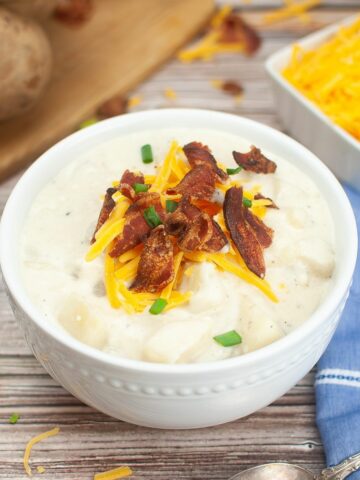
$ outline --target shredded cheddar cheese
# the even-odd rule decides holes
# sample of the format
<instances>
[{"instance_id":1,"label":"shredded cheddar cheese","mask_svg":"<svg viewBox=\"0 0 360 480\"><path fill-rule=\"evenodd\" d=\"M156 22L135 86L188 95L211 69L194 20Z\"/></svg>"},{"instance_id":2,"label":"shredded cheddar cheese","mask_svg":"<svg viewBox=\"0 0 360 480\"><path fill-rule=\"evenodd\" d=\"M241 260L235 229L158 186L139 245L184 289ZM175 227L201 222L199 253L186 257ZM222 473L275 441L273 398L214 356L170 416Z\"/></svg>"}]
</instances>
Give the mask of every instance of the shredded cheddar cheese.
<instances>
[{"instance_id":1,"label":"shredded cheddar cheese","mask_svg":"<svg viewBox=\"0 0 360 480\"><path fill-rule=\"evenodd\" d=\"M161 193L164 190L171 173L172 164L176 162L176 157L175 157L178 147L177 141L173 141L162 166L159 169L159 171L149 191L152 192L157 192Z\"/></svg>"},{"instance_id":2,"label":"shredded cheddar cheese","mask_svg":"<svg viewBox=\"0 0 360 480\"><path fill-rule=\"evenodd\" d=\"M171 309L179 306L183 304L188 302L192 295L192 293L190 292L183 293L177 292L173 292L171 296L167 305L164 310L165 312Z\"/></svg>"},{"instance_id":3,"label":"shredded cheddar cheese","mask_svg":"<svg viewBox=\"0 0 360 480\"><path fill-rule=\"evenodd\" d=\"M126 281L135 278L135 277L140 259L140 255L139 255L135 257L134 257L123 266L122 266L118 269L117 270L115 274L116 278Z\"/></svg>"},{"instance_id":4,"label":"shredded cheddar cheese","mask_svg":"<svg viewBox=\"0 0 360 480\"><path fill-rule=\"evenodd\" d=\"M175 100L177 98L177 94L172 88L168 87L164 89L164 95L167 99L171 100Z\"/></svg>"},{"instance_id":5,"label":"shredded cheddar cheese","mask_svg":"<svg viewBox=\"0 0 360 480\"><path fill-rule=\"evenodd\" d=\"M274 302L278 302L277 298L270 286L265 280L261 279L249 270L246 268L241 267L236 263L226 254L212 253L214 254L207 254L207 258L211 261L224 270L229 272L235 275L249 283L257 287Z\"/></svg>"},{"instance_id":6,"label":"shredded cheddar cheese","mask_svg":"<svg viewBox=\"0 0 360 480\"><path fill-rule=\"evenodd\" d=\"M296 2L292 1L287 1L285 6L281 8L271 12L265 14L263 18L263 24L269 24L295 17L305 20L309 18L305 14L311 9L321 4L322 0L301 0Z\"/></svg>"},{"instance_id":7,"label":"shredded cheddar cheese","mask_svg":"<svg viewBox=\"0 0 360 480\"><path fill-rule=\"evenodd\" d=\"M176 282L179 271L180 265L183 258L184 254L183 252L178 252L180 253L177 253L174 259L174 277L173 279L163 290L160 296L160 297L165 299L167 300L170 298L174 285Z\"/></svg>"},{"instance_id":8,"label":"shredded cheddar cheese","mask_svg":"<svg viewBox=\"0 0 360 480\"><path fill-rule=\"evenodd\" d=\"M205 61L211 60L216 55L222 53L235 53L244 51L244 45L239 42L230 43L220 42L219 39L219 29L222 23L225 19L232 11L232 7L228 5L224 5L213 17L210 24L211 29L195 46L180 51L178 55L179 60L185 63L191 62L199 59Z\"/></svg>"},{"instance_id":9,"label":"shredded cheddar cheese","mask_svg":"<svg viewBox=\"0 0 360 480\"><path fill-rule=\"evenodd\" d=\"M120 256L118 259L121 264L124 264L130 260L134 259L136 257L141 254L141 252L143 249L143 245L139 245L121 255Z\"/></svg>"},{"instance_id":10,"label":"shredded cheddar cheese","mask_svg":"<svg viewBox=\"0 0 360 480\"><path fill-rule=\"evenodd\" d=\"M132 471L130 467L126 466L122 466L105 472L99 473L94 475L94 480L116 480L127 477L131 476L133 472Z\"/></svg>"},{"instance_id":11,"label":"shredded cheddar cheese","mask_svg":"<svg viewBox=\"0 0 360 480\"><path fill-rule=\"evenodd\" d=\"M33 446L41 441L58 434L60 430L57 426L55 428L40 434L34 437L27 443L24 454L23 460L24 468L28 476L32 476L32 471L29 465L29 461L31 453Z\"/></svg>"},{"instance_id":12,"label":"shredded cheddar cheese","mask_svg":"<svg viewBox=\"0 0 360 480\"><path fill-rule=\"evenodd\" d=\"M143 100L141 96L133 96L129 98L128 101L127 105L130 109L135 107L141 104Z\"/></svg>"},{"instance_id":13,"label":"shredded cheddar cheese","mask_svg":"<svg viewBox=\"0 0 360 480\"><path fill-rule=\"evenodd\" d=\"M101 254L106 247L120 234L124 225L125 221L124 219L120 219L115 221L104 230L101 235L98 236L88 251L85 258L87 262L94 260L97 256Z\"/></svg>"},{"instance_id":14,"label":"shredded cheddar cheese","mask_svg":"<svg viewBox=\"0 0 360 480\"><path fill-rule=\"evenodd\" d=\"M295 88L316 105L336 124L345 130L358 140L360 139L360 16L354 23L348 26L341 27L337 33L326 42L311 50L306 50L298 45L294 46L290 61L283 71L283 75Z\"/></svg>"}]
</instances>

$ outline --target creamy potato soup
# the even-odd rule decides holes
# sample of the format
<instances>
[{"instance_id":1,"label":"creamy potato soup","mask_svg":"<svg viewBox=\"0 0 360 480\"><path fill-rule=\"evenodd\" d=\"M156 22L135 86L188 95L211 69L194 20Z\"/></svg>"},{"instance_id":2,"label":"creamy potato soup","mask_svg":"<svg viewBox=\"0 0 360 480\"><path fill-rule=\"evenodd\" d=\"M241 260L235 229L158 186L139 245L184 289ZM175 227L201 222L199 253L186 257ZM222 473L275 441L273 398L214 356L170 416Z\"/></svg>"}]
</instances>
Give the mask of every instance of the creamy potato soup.
<instances>
[{"instance_id":1,"label":"creamy potato soup","mask_svg":"<svg viewBox=\"0 0 360 480\"><path fill-rule=\"evenodd\" d=\"M81 342L119 357L165 363L189 363L214 361L244 354L274 342L298 327L314 312L328 291L334 267L334 247L333 226L328 208L314 182L294 166L258 145L261 155L245 138L209 130L167 129L146 131L117 137L75 158L38 195L31 207L21 240L22 273L29 296L48 321L56 323ZM93 237L106 190L113 186L107 198L113 209ZM144 173L126 189L116 188L125 170ZM140 223L127 230L129 206ZM149 202L142 210L133 206L151 197L161 198L157 204ZM217 165L198 165L203 155L216 160ZM265 162L261 166L267 173L256 172L256 158ZM181 177L196 169L192 179L181 182ZM140 228L144 228L141 243L135 241ZM180 146L191 144L193 149L181 150L173 141ZM232 151L240 152L235 163ZM212 157L203 145L210 147ZM160 191L166 179L166 190Z\"/></svg>"}]
</instances>

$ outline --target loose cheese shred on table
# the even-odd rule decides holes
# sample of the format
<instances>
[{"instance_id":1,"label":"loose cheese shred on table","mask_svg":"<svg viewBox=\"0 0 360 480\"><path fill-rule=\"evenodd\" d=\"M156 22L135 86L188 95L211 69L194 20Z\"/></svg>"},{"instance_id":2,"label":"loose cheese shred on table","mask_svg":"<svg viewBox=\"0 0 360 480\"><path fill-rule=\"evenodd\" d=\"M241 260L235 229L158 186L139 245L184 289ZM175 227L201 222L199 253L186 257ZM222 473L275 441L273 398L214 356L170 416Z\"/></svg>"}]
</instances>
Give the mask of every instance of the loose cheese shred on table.
<instances>
[{"instance_id":1,"label":"loose cheese shred on table","mask_svg":"<svg viewBox=\"0 0 360 480\"><path fill-rule=\"evenodd\" d=\"M28 476L32 476L32 472L30 467L29 465L29 461L31 453L33 446L41 441L58 434L60 430L57 426L55 428L40 434L34 437L27 443L24 454L23 461L24 468Z\"/></svg>"},{"instance_id":2,"label":"loose cheese shred on table","mask_svg":"<svg viewBox=\"0 0 360 480\"><path fill-rule=\"evenodd\" d=\"M143 100L141 96L133 96L128 99L128 103L127 105L129 109L133 108L141 104Z\"/></svg>"},{"instance_id":3,"label":"loose cheese shred on table","mask_svg":"<svg viewBox=\"0 0 360 480\"><path fill-rule=\"evenodd\" d=\"M264 24L269 24L277 22L291 18L296 17L300 19L304 19L304 15L311 9L319 5L323 0L301 0L303 1L292 2L288 1L284 7L268 13L264 15L263 20Z\"/></svg>"},{"instance_id":4,"label":"loose cheese shred on table","mask_svg":"<svg viewBox=\"0 0 360 480\"><path fill-rule=\"evenodd\" d=\"M169 87L164 89L164 95L167 99L171 100L175 100L177 98L177 94L174 89L173 89Z\"/></svg>"},{"instance_id":5,"label":"loose cheese shred on table","mask_svg":"<svg viewBox=\"0 0 360 480\"><path fill-rule=\"evenodd\" d=\"M126 466L124 466L104 472L96 474L95 473L94 480L116 480L127 477L131 476L133 473L130 467Z\"/></svg>"},{"instance_id":6,"label":"loose cheese shred on table","mask_svg":"<svg viewBox=\"0 0 360 480\"><path fill-rule=\"evenodd\" d=\"M294 46L290 62L283 71L283 75L294 87L315 104L336 124L360 141L360 17L350 26L343 27L330 39L313 50L306 50L298 45Z\"/></svg>"}]
</instances>

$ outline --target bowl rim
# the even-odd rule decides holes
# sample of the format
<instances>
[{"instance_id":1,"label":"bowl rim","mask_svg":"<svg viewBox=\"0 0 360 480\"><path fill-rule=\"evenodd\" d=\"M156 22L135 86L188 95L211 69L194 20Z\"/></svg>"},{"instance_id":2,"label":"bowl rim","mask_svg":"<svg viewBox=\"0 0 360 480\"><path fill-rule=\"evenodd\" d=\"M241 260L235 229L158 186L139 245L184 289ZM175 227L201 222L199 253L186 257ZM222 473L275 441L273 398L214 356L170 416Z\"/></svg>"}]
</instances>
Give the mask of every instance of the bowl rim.
<instances>
[{"instance_id":1,"label":"bowl rim","mask_svg":"<svg viewBox=\"0 0 360 480\"><path fill-rule=\"evenodd\" d=\"M254 120L232 114L203 109L172 108L174 109L159 109L130 113L104 120L70 135L54 145L39 157L25 172L15 186L8 199L2 215L0 229L0 263L4 280L10 292L27 317L43 332L56 341L77 354L97 361L102 364L132 371L161 375L183 375L191 373L214 373L230 369L248 367L261 362L273 359L275 355L289 350L302 339L306 338L330 316L335 312L346 296L350 285L355 267L357 252L357 231L355 217L347 195L331 171L311 152L297 141L277 130ZM154 363L115 356L89 346L77 340L65 332L60 332L34 305L27 294L20 277L12 266L15 261L15 255L11 259L10 243L7 239L13 216L17 210L27 184L50 164L51 155L67 144L74 146L108 130L114 125L120 127L128 122L133 122L139 119L151 121L154 116L171 116L178 115L180 111L182 115L195 115L204 117L206 129L206 117L209 115L225 121L238 122L239 126L244 123L255 129L261 129L276 138L275 143L282 143L298 151L315 163L313 167L319 174L323 176L340 203L343 213L343 220L348 229L348 238L352 239L347 248L341 266L343 274L336 289L332 287L331 292L311 316L293 331L269 345L243 355L211 362L182 364L168 364Z\"/></svg>"},{"instance_id":2,"label":"bowl rim","mask_svg":"<svg viewBox=\"0 0 360 480\"><path fill-rule=\"evenodd\" d=\"M276 63L280 61L286 63L290 58L293 45L298 44L306 48L319 45L334 34L341 26L345 26L353 23L356 19L360 18L359 14L355 14L347 17L315 32L303 37L280 49L268 57L265 63L265 67L270 77L283 87L289 94L295 98L314 114L317 118L323 122L339 136L353 147L360 152L360 142L347 131L332 121L318 106L305 96L283 77L279 69L275 67Z\"/></svg>"}]
</instances>

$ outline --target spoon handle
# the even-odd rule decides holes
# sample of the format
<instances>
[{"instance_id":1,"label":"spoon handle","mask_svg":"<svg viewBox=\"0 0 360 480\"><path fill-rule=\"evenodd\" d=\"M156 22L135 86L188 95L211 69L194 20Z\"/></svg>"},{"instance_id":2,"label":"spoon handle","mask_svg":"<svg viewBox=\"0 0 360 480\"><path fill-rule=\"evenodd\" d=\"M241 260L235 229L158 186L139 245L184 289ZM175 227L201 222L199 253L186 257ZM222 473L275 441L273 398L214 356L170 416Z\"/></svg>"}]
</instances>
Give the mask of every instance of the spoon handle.
<instances>
[{"instance_id":1,"label":"spoon handle","mask_svg":"<svg viewBox=\"0 0 360 480\"><path fill-rule=\"evenodd\" d=\"M317 478L317 480L342 480L346 478L346 477L360 468L360 452L349 457L337 465L328 468L323 470Z\"/></svg>"}]
</instances>

